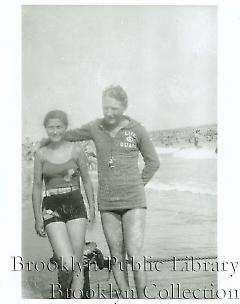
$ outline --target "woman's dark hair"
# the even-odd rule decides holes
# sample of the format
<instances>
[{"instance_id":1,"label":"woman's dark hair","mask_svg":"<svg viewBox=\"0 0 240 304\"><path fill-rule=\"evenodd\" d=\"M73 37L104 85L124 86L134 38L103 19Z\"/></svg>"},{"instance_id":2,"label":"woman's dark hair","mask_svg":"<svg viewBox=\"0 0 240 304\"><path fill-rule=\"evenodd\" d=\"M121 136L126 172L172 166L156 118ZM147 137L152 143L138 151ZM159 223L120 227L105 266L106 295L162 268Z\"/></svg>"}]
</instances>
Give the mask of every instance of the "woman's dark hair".
<instances>
[{"instance_id":1,"label":"woman's dark hair","mask_svg":"<svg viewBox=\"0 0 240 304\"><path fill-rule=\"evenodd\" d=\"M57 119L61 120L66 127L68 126L68 120L67 115L64 111L58 110L54 110L49 112L48 112L45 117L43 123L43 124L46 129L47 124L50 118L51 119Z\"/></svg>"},{"instance_id":2,"label":"woman's dark hair","mask_svg":"<svg viewBox=\"0 0 240 304\"><path fill-rule=\"evenodd\" d=\"M111 85L105 89L104 90L102 95L102 99L103 98L107 96L115 99L121 102L124 107L127 108L128 104L128 99L127 94L123 88L121 86L117 85Z\"/></svg>"}]
</instances>

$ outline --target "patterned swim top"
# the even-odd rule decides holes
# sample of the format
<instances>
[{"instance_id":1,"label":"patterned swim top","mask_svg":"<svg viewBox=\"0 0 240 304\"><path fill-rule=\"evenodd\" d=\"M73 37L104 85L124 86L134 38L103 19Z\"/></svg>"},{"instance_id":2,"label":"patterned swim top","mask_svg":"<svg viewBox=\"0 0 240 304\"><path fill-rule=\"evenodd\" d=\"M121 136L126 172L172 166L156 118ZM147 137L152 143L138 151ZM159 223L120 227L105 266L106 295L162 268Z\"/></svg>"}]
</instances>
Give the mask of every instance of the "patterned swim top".
<instances>
[{"instance_id":1,"label":"patterned swim top","mask_svg":"<svg viewBox=\"0 0 240 304\"><path fill-rule=\"evenodd\" d=\"M43 160L42 166L43 178L45 183L46 189L51 189L61 187L73 186L77 186L80 187L80 181L79 177L80 171L79 166L76 159L75 160L73 156L71 156L71 158L67 161L63 163L54 163L50 161L46 160Z\"/></svg>"}]
</instances>

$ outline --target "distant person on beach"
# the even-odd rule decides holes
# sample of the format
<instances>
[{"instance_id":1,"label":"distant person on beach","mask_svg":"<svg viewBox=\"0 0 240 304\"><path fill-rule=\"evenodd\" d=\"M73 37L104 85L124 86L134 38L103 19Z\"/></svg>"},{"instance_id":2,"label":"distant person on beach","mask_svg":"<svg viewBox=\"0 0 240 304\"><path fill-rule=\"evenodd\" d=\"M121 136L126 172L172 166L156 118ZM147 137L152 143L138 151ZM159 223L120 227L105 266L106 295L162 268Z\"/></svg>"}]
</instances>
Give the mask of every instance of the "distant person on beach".
<instances>
[{"instance_id":1,"label":"distant person on beach","mask_svg":"<svg viewBox=\"0 0 240 304\"><path fill-rule=\"evenodd\" d=\"M69 142L64 139L65 133L68 126L68 121L66 113L58 110L47 112L44 121L44 126L48 135L48 144L38 150L35 155L34 166L34 170L33 193L32 197L35 220L35 228L38 235L43 237L47 235L55 255L61 265L67 268L72 278L71 289L76 290L83 289L83 270L81 270L83 259L83 251L85 243L85 237L87 222L87 213L80 189L80 177L81 177L89 206L89 219L91 222L94 218L94 196L93 187L88 173L87 160L85 155L81 148L74 144ZM43 180L45 184L45 196L42 201Z\"/></svg>"},{"instance_id":2,"label":"distant person on beach","mask_svg":"<svg viewBox=\"0 0 240 304\"><path fill-rule=\"evenodd\" d=\"M103 229L109 248L112 259L112 268L115 279L123 298L131 297L127 273L126 252L129 260L133 261L132 266L134 273L134 279L138 298L145 298L144 289L146 286L146 280L143 268L138 269L138 264L142 265L143 259L143 247L146 213L146 201L144 187L152 177L159 167L159 160L157 154L148 134L142 125L130 117L123 115L128 105L128 98L126 92L119 86L110 86L103 91L102 98L103 118L91 122L78 129L67 131L64 139L71 141L93 140L96 147L98 166L98 207L100 212ZM138 166L139 151L142 155L145 163L145 166L140 174Z\"/></svg>"},{"instance_id":3,"label":"distant person on beach","mask_svg":"<svg viewBox=\"0 0 240 304\"><path fill-rule=\"evenodd\" d=\"M209 128L208 128L206 132L206 139L209 143L210 142L213 140L213 130Z\"/></svg>"},{"instance_id":4,"label":"distant person on beach","mask_svg":"<svg viewBox=\"0 0 240 304\"><path fill-rule=\"evenodd\" d=\"M30 137L26 137L24 144L23 143L24 156L27 161L29 161L33 160L34 156L34 145L33 141L31 141Z\"/></svg>"},{"instance_id":5,"label":"distant person on beach","mask_svg":"<svg viewBox=\"0 0 240 304\"><path fill-rule=\"evenodd\" d=\"M200 129L194 129L193 132L194 146L197 147L198 147L199 143L200 135Z\"/></svg>"}]
</instances>

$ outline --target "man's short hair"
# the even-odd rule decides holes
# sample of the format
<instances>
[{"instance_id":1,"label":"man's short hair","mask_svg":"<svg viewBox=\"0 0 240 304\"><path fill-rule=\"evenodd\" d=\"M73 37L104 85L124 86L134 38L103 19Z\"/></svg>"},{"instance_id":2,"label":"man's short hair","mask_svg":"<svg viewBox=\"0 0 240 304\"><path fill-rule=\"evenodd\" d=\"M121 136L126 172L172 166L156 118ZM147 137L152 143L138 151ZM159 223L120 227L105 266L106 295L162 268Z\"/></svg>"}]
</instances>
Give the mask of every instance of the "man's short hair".
<instances>
[{"instance_id":1,"label":"man's short hair","mask_svg":"<svg viewBox=\"0 0 240 304\"><path fill-rule=\"evenodd\" d=\"M103 92L102 97L103 98L107 96L115 99L121 102L124 107L127 108L128 104L128 99L127 94L123 88L121 86L117 85L110 85L109 87L105 88Z\"/></svg>"}]
</instances>

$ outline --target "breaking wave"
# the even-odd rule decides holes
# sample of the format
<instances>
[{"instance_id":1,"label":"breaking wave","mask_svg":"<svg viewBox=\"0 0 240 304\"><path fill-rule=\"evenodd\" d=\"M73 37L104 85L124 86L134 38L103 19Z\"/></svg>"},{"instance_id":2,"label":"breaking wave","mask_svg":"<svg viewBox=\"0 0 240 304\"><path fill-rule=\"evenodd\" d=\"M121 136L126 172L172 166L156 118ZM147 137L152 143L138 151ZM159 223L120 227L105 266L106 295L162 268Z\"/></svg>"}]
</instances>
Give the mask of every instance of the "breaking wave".
<instances>
[{"instance_id":1,"label":"breaking wave","mask_svg":"<svg viewBox=\"0 0 240 304\"><path fill-rule=\"evenodd\" d=\"M180 184L176 183L174 184L154 183L152 182L147 185L147 188L157 191L161 192L166 191L170 191L189 192L195 194L200 194L217 195L217 189L213 189L215 188L214 186L210 189L211 188L206 188L206 186L202 185L196 185Z\"/></svg>"},{"instance_id":2,"label":"breaking wave","mask_svg":"<svg viewBox=\"0 0 240 304\"><path fill-rule=\"evenodd\" d=\"M199 148L172 148L168 147L164 148L158 147L156 149L159 156L164 155L169 155L176 158L193 159L217 159L217 154L216 154L214 149L212 148L205 147Z\"/></svg>"}]
</instances>

